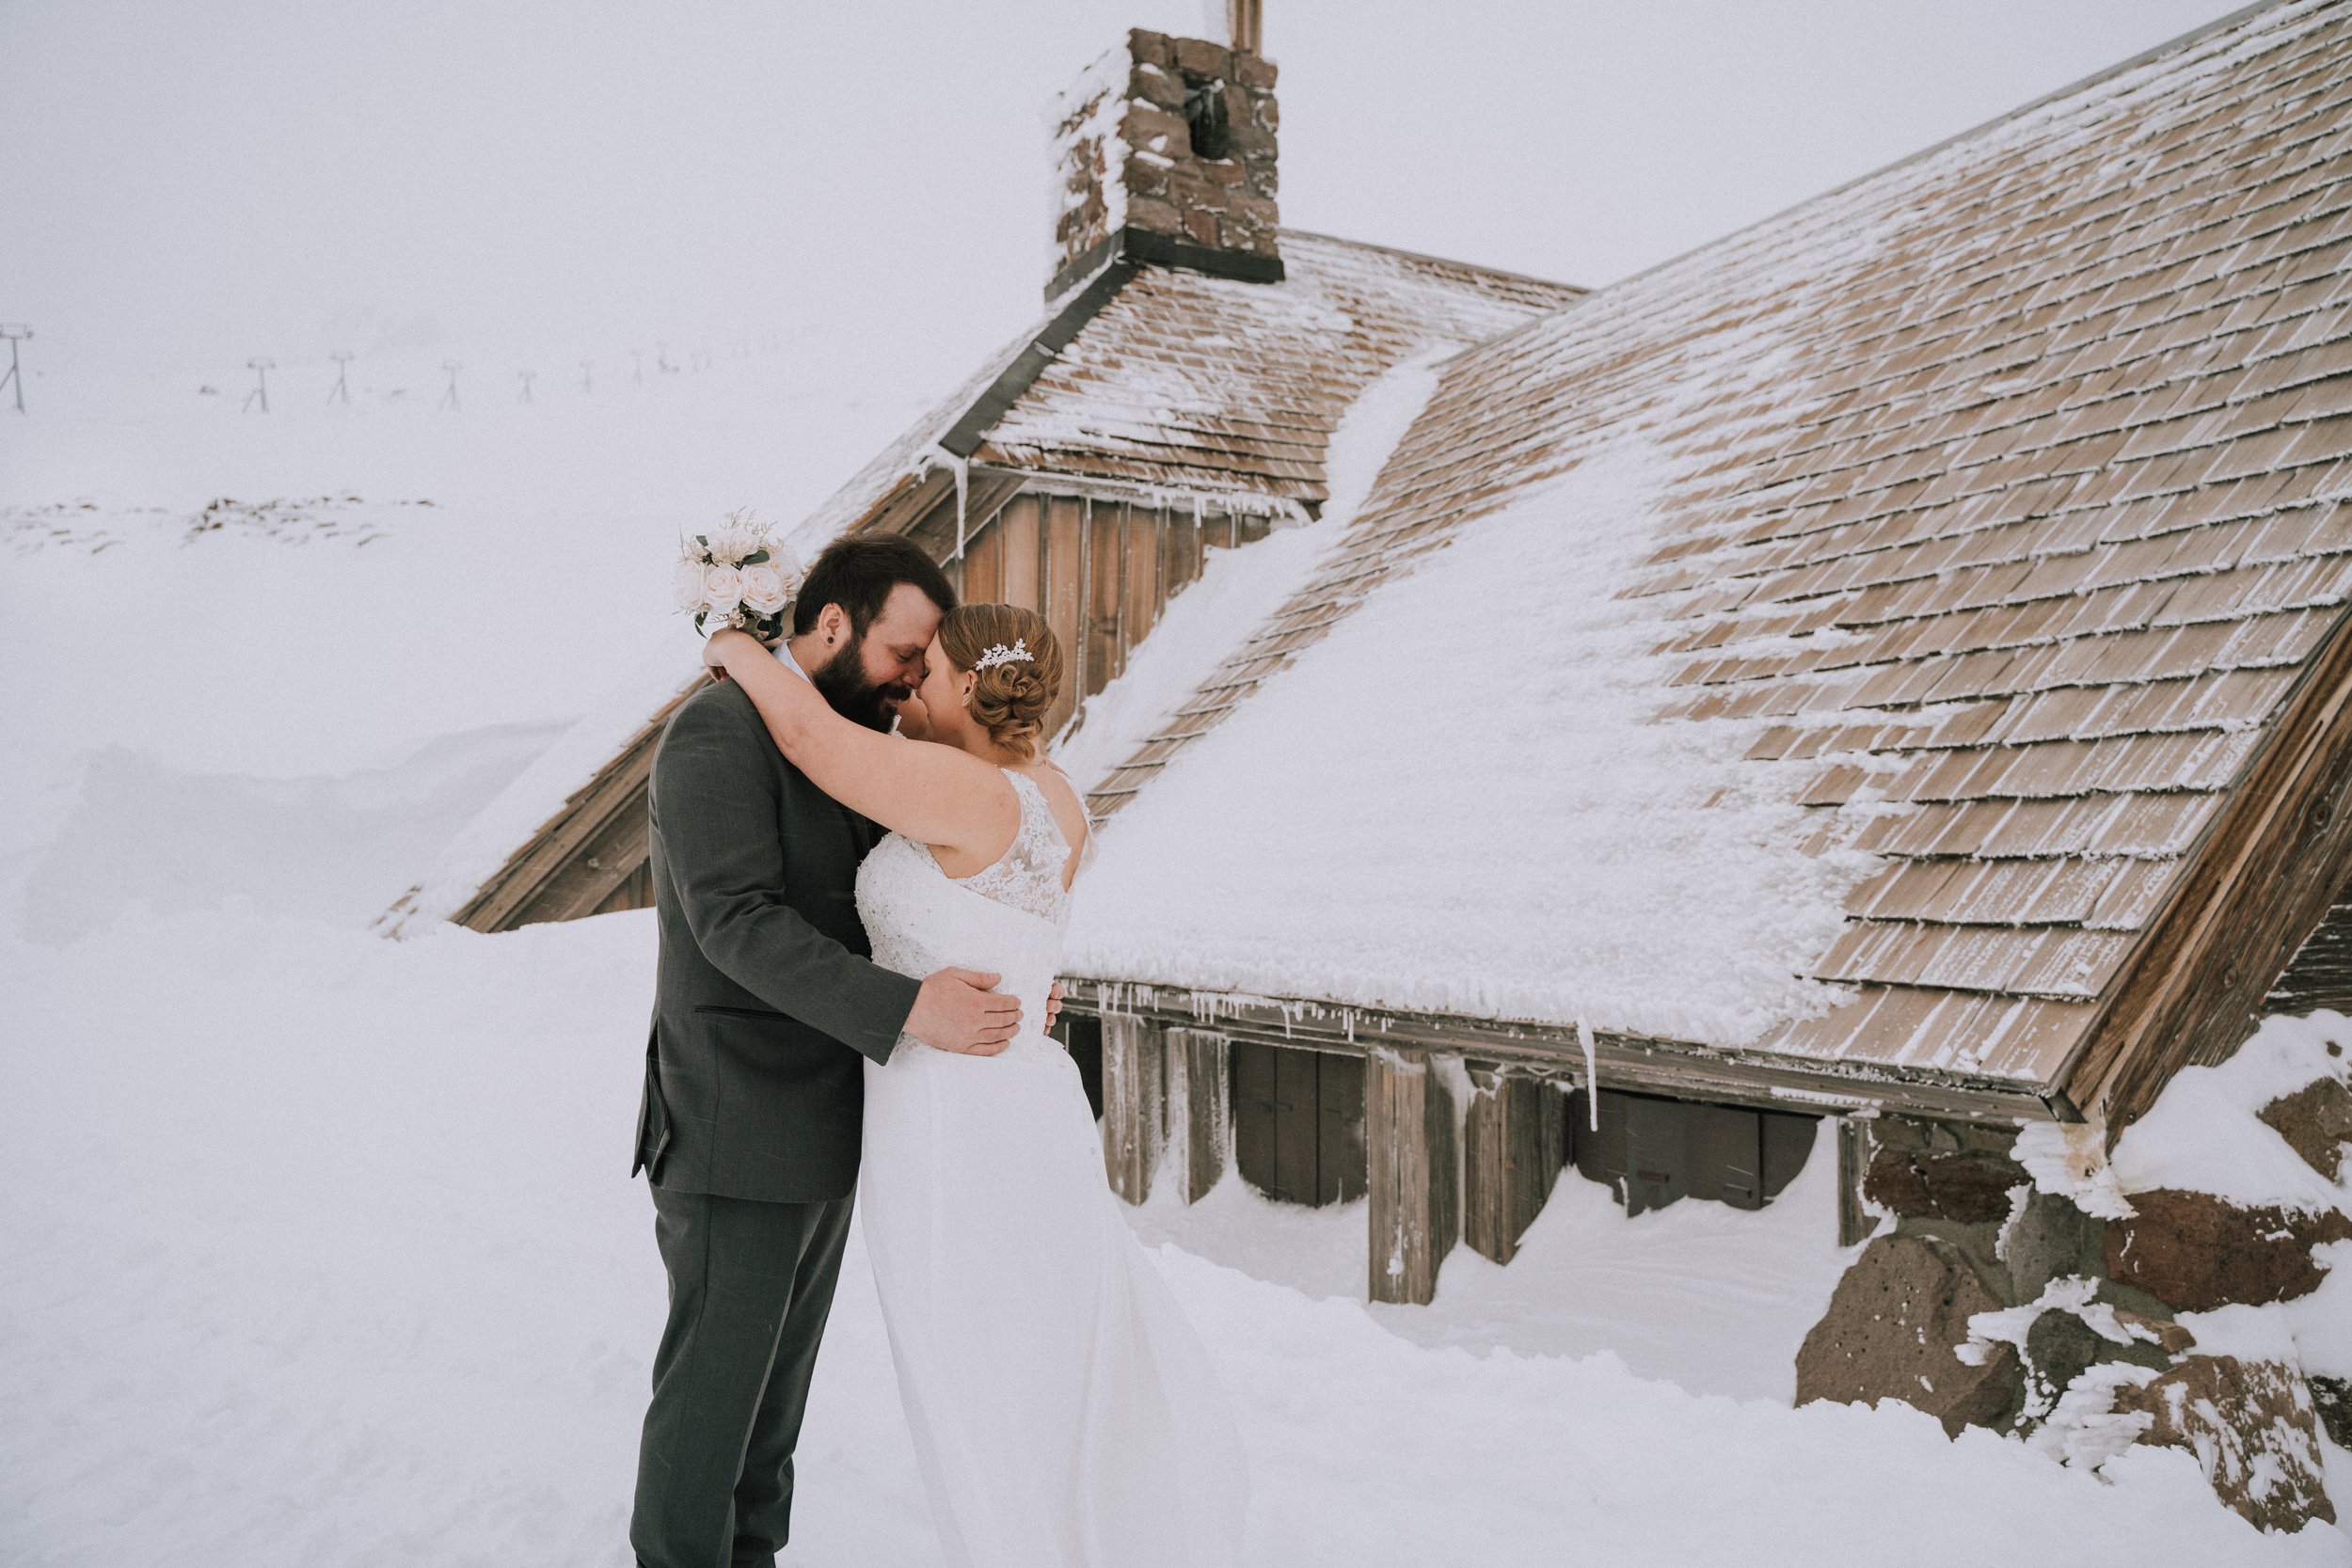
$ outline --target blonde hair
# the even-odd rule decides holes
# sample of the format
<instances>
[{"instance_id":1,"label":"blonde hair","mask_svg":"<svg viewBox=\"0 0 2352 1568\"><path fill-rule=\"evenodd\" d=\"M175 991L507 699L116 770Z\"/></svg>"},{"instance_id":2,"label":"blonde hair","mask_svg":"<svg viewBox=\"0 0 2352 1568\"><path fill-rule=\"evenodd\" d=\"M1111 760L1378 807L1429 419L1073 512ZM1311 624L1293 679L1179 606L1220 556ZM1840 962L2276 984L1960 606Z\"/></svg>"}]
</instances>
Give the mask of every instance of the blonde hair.
<instances>
[{"instance_id":1,"label":"blonde hair","mask_svg":"<svg viewBox=\"0 0 2352 1568\"><path fill-rule=\"evenodd\" d=\"M946 613L937 630L942 649L958 672L977 673L969 706L973 721L983 728L994 743L1028 759L1040 754L1045 717L1058 694L1063 677L1063 654L1045 618L1033 610L1004 603L961 605ZM991 647L1009 647L1023 645L1030 657L977 668Z\"/></svg>"}]
</instances>

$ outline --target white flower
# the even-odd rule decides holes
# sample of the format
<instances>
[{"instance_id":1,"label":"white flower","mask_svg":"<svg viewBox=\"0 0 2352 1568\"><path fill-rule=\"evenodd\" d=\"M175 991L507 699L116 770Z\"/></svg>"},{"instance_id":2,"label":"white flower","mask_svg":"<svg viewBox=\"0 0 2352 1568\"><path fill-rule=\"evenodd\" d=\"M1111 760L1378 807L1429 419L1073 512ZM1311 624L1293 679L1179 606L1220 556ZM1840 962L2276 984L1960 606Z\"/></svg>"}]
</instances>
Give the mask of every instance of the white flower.
<instances>
[{"instance_id":1,"label":"white flower","mask_svg":"<svg viewBox=\"0 0 2352 1568\"><path fill-rule=\"evenodd\" d=\"M706 591L706 567L691 559L681 561L674 577L674 599L681 610L693 610L704 607Z\"/></svg>"},{"instance_id":2,"label":"white flower","mask_svg":"<svg viewBox=\"0 0 2352 1568\"><path fill-rule=\"evenodd\" d=\"M741 572L735 566L722 563L704 568L703 588L703 603L710 610L723 614L732 611L742 598Z\"/></svg>"},{"instance_id":3,"label":"white flower","mask_svg":"<svg viewBox=\"0 0 2352 1568\"><path fill-rule=\"evenodd\" d=\"M781 610L789 598L784 577L773 564L760 563L740 568L740 601L751 610L761 615L770 615Z\"/></svg>"},{"instance_id":4,"label":"white flower","mask_svg":"<svg viewBox=\"0 0 2352 1568\"><path fill-rule=\"evenodd\" d=\"M762 541L757 531L731 524L710 536L709 548L715 561L724 563L739 565L747 555L754 553L760 547Z\"/></svg>"}]
</instances>

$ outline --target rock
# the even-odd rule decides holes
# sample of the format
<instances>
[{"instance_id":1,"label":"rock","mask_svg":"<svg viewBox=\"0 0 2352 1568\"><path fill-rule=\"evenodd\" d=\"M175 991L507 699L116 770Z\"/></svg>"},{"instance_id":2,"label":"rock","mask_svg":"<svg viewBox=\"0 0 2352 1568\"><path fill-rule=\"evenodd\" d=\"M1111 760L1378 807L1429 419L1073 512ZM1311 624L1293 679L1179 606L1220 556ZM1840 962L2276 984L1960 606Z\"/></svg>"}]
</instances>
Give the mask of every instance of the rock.
<instances>
[{"instance_id":1,"label":"rock","mask_svg":"<svg viewBox=\"0 0 2352 1568\"><path fill-rule=\"evenodd\" d=\"M1186 72L1205 78L1224 78L1233 73L1233 55L1229 48L1202 40L1178 38L1173 40L1174 63Z\"/></svg>"},{"instance_id":2,"label":"rock","mask_svg":"<svg viewBox=\"0 0 2352 1568\"><path fill-rule=\"evenodd\" d=\"M1969 1316L2002 1307L1955 1246L1935 1238L1898 1234L1874 1239L1840 1279L1823 1317L1808 1333L1797 1355L1798 1402L1902 1401L1936 1417L1954 1436L1966 1425L1994 1425L2017 1408L2023 1395L2017 1354L2009 1345L1995 1345L1980 1368L1962 1363L1953 1349L1967 1340Z\"/></svg>"},{"instance_id":3,"label":"rock","mask_svg":"<svg viewBox=\"0 0 2352 1568\"><path fill-rule=\"evenodd\" d=\"M2274 1129L2315 1170L2331 1182L2340 1179L2344 1144L2352 1141L2352 1088L2332 1078L2323 1078L2298 1090L2272 1101L2258 1114L2261 1120Z\"/></svg>"},{"instance_id":4,"label":"rock","mask_svg":"<svg viewBox=\"0 0 2352 1568\"><path fill-rule=\"evenodd\" d=\"M2052 1280L2069 1275L2097 1275L2101 1271L2100 1223L2062 1196L2035 1190L2027 1193L2025 1202L1999 1235L1996 1250L2010 1277L2014 1298L2022 1302L2036 1299Z\"/></svg>"},{"instance_id":5,"label":"rock","mask_svg":"<svg viewBox=\"0 0 2352 1568\"><path fill-rule=\"evenodd\" d=\"M2352 1450L2352 1380L2317 1375L2306 1375L2319 1423L2338 1447Z\"/></svg>"},{"instance_id":6,"label":"rock","mask_svg":"<svg viewBox=\"0 0 2352 1568\"><path fill-rule=\"evenodd\" d=\"M2192 1355L2145 1386L2117 1389L2114 1407L2118 1413L2146 1412L2153 1420L2139 1441L2184 1449L2195 1455L2220 1500L2261 1528L2292 1531L2315 1518L2332 1524L2337 1516L2324 1488L2314 1405L2300 1373L2278 1362L2249 1362L2224 1355Z\"/></svg>"},{"instance_id":7,"label":"rock","mask_svg":"<svg viewBox=\"0 0 2352 1568\"><path fill-rule=\"evenodd\" d=\"M2145 1291L2177 1311L2206 1311L2230 1304L2260 1305L2300 1297L2317 1289L2325 1275L2310 1255L2316 1244L2352 1238L2352 1219L2337 1210L2312 1214L2268 1207L2244 1210L2211 1195L2172 1188L2130 1195L2137 1215L2106 1224L2104 1251L2108 1276Z\"/></svg>"},{"instance_id":8,"label":"rock","mask_svg":"<svg viewBox=\"0 0 2352 1568\"><path fill-rule=\"evenodd\" d=\"M1980 1152L1932 1153L1882 1148L1875 1153L1864 1176L1864 1195L1869 1200L1899 1215L1973 1223L2000 1222L2010 1214L2010 1190L2029 1180L2023 1168L1996 1156Z\"/></svg>"},{"instance_id":9,"label":"rock","mask_svg":"<svg viewBox=\"0 0 2352 1568\"><path fill-rule=\"evenodd\" d=\"M2115 1318L2125 1329L2142 1331L2154 1337L2152 1340L2139 1341L2160 1351L2169 1358L2191 1350L2196 1343L2194 1336L2186 1327L2175 1322L2153 1318L2125 1307L2113 1307Z\"/></svg>"},{"instance_id":10,"label":"rock","mask_svg":"<svg viewBox=\"0 0 2352 1568\"><path fill-rule=\"evenodd\" d=\"M2112 1344L2072 1311L2057 1310L2043 1312L2026 1332L2025 1351L2027 1413L2046 1413L2055 1407L2060 1394L2087 1369L2105 1358L2101 1352Z\"/></svg>"},{"instance_id":11,"label":"rock","mask_svg":"<svg viewBox=\"0 0 2352 1568\"><path fill-rule=\"evenodd\" d=\"M2173 1366L2177 1354L2193 1345L2193 1335L2176 1323L2149 1319L2124 1308L2112 1308L2117 1323L2128 1332L2137 1325L2156 1336L2153 1339L2111 1340L2076 1311L2059 1308L2043 1312L2027 1329L2025 1345L2026 1416L2038 1418L2055 1410L2061 1396L2092 1366L2120 1362L2161 1372Z\"/></svg>"}]
</instances>

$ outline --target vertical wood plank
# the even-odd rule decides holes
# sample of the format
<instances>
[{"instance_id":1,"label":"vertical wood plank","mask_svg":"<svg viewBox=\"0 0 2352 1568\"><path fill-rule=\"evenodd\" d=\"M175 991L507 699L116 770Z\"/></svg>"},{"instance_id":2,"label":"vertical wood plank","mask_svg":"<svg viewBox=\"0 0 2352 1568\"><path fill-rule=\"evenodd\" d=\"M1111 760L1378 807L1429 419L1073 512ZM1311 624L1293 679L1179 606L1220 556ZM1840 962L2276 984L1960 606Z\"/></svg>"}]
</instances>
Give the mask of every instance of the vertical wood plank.
<instances>
[{"instance_id":1,"label":"vertical wood plank","mask_svg":"<svg viewBox=\"0 0 2352 1568\"><path fill-rule=\"evenodd\" d=\"M1129 506L1124 513L1126 576L1120 594L1121 616L1120 636L1122 670L1126 656L1148 636L1155 622L1163 594L1161 584L1161 515L1158 509Z\"/></svg>"},{"instance_id":2,"label":"vertical wood plank","mask_svg":"<svg viewBox=\"0 0 2352 1568\"><path fill-rule=\"evenodd\" d=\"M1788 1186L1801 1174L1811 1154L1821 1118L1808 1115L1762 1112L1764 1191L1768 1201Z\"/></svg>"},{"instance_id":3,"label":"vertical wood plank","mask_svg":"<svg viewBox=\"0 0 2352 1568\"><path fill-rule=\"evenodd\" d=\"M1003 534L1001 519L988 524L967 540L959 592L961 603L1003 603Z\"/></svg>"},{"instance_id":4,"label":"vertical wood plank","mask_svg":"<svg viewBox=\"0 0 2352 1568\"><path fill-rule=\"evenodd\" d=\"M1276 1049L1255 1042L1235 1040L1230 1049L1232 1151L1236 1167L1247 1181L1261 1194L1273 1198L1278 1183L1275 1135L1277 1089L1275 1079Z\"/></svg>"},{"instance_id":5,"label":"vertical wood plank","mask_svg":"<svg viewBox=\"0 0 2352 1568\"><path fill-rule=\"evenodd\" d=\"M1367 1189L1365 1067L1361 1058L1334 1054L1321 1054L1316 1057L1316 1169L1311 1200L1321 1206L1345 1202L1363 1196Z\"/></svg>"},{"instance_id":6,"label":"vertical wood plank","mask_svg":"<svg viewBox=\"0 0 2352 1568\"><path fill-rule=\"evenodd\" d=\"M1863 1206L1862 1179L1870 1153L1867 1126L1863 1120L1850 1116L1837 1118L1838 1246L1852 1246L1867 1239L1876 1227L1875 1220Z\"/></svg>"},{"instance_id":7,"label":"vertical wood plank","mask_svg":"<svg viewBox=\"0 0 2352 1568\"><path fill-rule=\"evenodd\" d=\"M1439 1266L1460 1236L1459 1162L1451 1093L1424 1055L1375 1052L1367 1059L1365 1085L1370 1188L1368 1295L1375 1301L1425 1305L1433 1301Z\"/></svg>"},{"instance_id":8,"label":"vertical wood plank","mask_svg":"<svg viewBox=\"0 0 2352 1568\"><path fill-rule=\"evenodd\" d=\"M1318 1202L1320 1054L1310 1051L1279 1049L1274 1052L1276 1091L1273 1103L1276 1184L1273 1194L1279 1200L1313 1206Z\"/></svg>"},{"instance_id":9,"label":"vertical wood plank","mask_svg":"<svg viewBox=\"0 0 2352 1568\"><path fill-rule=\"evenodd\" d=\"M1126 567L1121 549L1125 536L1123 505L1112 502L1089 503L1088 517L1087 580L1084 586L1083 618L1085 628L1086 656L1081 695L1091 696L1119 675L1121 668L1120 603Z\"/></svg>"},{"instance_id":10,"label":"vertical wood plank","mask_svg":"<svg viewBox=\"0 0 2352 1568\"><path fill-rule=\"evenodd\" d=\"M1165 1148L1165 1032L1140 1019L1112 1015L1102 1020L1103 1138L1107 1177L1114 1192L1128 1204L1140 1204L1147 1199Z\"/></svg>"},{"instance_id":11,"label":"vertical wood plank","mask_svg":"<svg viewBox=\"0 0 2352 1568\"><path fill-rule=\"evenodd\" d=\"M1076 706L1084 675L1085 646L1080 616L1084 584L1085 503L1077 498L1055 497L1046 499L1042 611L1064 653L1065 672L1061 689L1045 720L1045 735L1056 736Z\"/></svg>"},{"instance_id":12,"label":"vertical wood plank","mask_svg":"<svg viewBox=\"0 0 2352 1568\"><path fill-rule=\"evenodd\" d=\"M1042 502L1036 496L1022 496L1009 502L1000 516L1002 569L1001 602L1034 610L1041 606L1041 520Z\"/></svg>"},{"instance_id":13,"label":"vertical wood plank","mask_svg":"<svg viewBox=\"0 0 2352 1568\"><path fill-rule=\"evenodd\" d=\"M1201 564L1201 531L1199 517L1188 508L1180 505L1168 508L1164 517L1164 601L1171 599L1200 575Z\"/></svg>"},{"instance_id":14,"label":"vertical wood plank","mask_svg":"<svg viewBox=\"0 0 2352 1568\"><path fill-rule=\"evenodd\" d=\"M1518 1249L1520 1240L1548 1199L1566 1155L1565 1098L1547 1083L1492 1069L1471 1070L1476 1090L1463 1120L1463 1243L1497 1263L1509 1263Z\"/></svg>"},{"instance_id":15,"label":"vertical wood plank","mask_svg":"<svg viewBox=\"0 0 2352 1568\"><path fill-rule=\"evenodd\" d=\"M1187 1204L1202 1199L1222 1179L1230 1162L1232 1066L1227 1037L1204 1030L1169 1029L1167 1036L1168 1147L1166 1159L1179 1180L1181 1194Z\"/></svg>"},{"instance_id":16,"label":"vertical wood plank","mask_svg":"<svg viewBox=\"0 0 2352 1568\"><path fill-rule=\"evenodd\" d=\"M1686 1155L1690 1168L1689 1187L1693 1196L1717 1199L1736 1208L1761 1209L1765 1200L1763 1173L1762 1117L1758 1112L1748 1108L1693 1104L1687 1106Z\"/></svg>"}]
</instances>

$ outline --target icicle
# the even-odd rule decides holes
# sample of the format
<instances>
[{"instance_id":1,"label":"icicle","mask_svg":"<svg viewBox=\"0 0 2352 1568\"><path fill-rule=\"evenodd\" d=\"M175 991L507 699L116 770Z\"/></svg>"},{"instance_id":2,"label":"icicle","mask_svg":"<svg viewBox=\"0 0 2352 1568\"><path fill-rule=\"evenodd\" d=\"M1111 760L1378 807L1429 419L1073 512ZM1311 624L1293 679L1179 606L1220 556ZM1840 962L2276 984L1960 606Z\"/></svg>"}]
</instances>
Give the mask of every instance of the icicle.
<instances>
[{"instance_id":1,"label":"icicle","mask_svg":"<svg viewBox=\"0 0 2352 1568\"><path fill-rule=\"evenodd\" d=\"M1586 1075L1589 1126L1593 1132L1598 1132L1597 1085L1595 1037L1586 1022L1581 1016L1576 1024L1577 1034L1583 1056Z\"/></svg>"},{"instance_id":2,"label":"icicle","mask_svg":"<svg viewBox=\"0 0 2352 1568\"><path fill-rule=\"evenodd\" d=\"M965 553L969 465L967 459L957 455L944 448L940 449L954 475L956 493L956 544L954 559L961 561Z\"/></svg>"}]
</instances>

